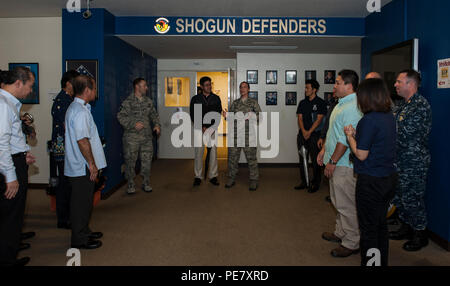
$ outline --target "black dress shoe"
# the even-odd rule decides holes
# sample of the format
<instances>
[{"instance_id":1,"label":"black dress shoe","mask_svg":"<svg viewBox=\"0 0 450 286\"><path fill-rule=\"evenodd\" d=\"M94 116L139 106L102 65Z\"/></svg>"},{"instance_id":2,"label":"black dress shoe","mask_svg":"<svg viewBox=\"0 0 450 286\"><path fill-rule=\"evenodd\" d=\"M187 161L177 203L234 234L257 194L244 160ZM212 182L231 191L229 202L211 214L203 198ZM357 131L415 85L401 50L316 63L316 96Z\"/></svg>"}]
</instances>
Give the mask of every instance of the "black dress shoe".
<instances>
[{"instance_id":1,"label":"black dress shoe","mask_svg":"<svg viewBox=\"0 0 450 286\"><path fill-rule=\"evenodd\" d=\"M19 259L18 259L14 262L13 266L24 266L29 263L31 259L29 258L31 257L24 257Z\"/></svg>"},{"instance_id":2,"label":"black dress shoe","mask_svg":"<svg viewBox=\"0 0 450 286\"><path fill-rule=\"evenodd\" d=\"M314 185L314 184L310 186L309 185L308 192L309 193L314 193L318 191L319 190L319 186L318 185Z\"/></svg>"},{"instance_id":3,"label":"black dress shoe","mask_svg":"<svg viewBox=\"0 0 450 286\"><path fill-rule=\"evenodd\" d=\"M62 229L71 229L71 224L66 222L64 223L62 223L58 222L57 227L57 228Z\"/></svg>"},{"instance_id":4,"label":"black dress shoe","mask_svg":"<svg viewBox=\"0 0 450 286\"><path fill-rule=\"evenodd\" d=\"M210 179L210 181L213 185L218 186L221 184L219 183L217 177L213 177L215 178Z\"/></svg>"},{"instance_id":5,"label":"black dress shoe","mask_svg":"<svg viewBox=\"0 0 450 286\"><path fill-rule=\"evenodd\" d=\"M329 197L328 195L325 199L325 201L329 202L330 204L332 202L331 199L330 195Z\"/></svg>"},{"instance_id":6,"label":"black dress shoe","mask_svg":"<svg viewBox=\"0 0 450 286\"><path fill-rule=\"evenodd\" d=\"M72 248L85 249L94 249L98 248L102 246L102 242L98 240L87 240L89 241L84 244L78 245L71 245Z\"/></svg>"},{"instance_id":7,"label":"black dress shoe","mask_svg":"<svg viewBox=\"0 0 450 286\"><path fill-rule=\"evenodd\" d=\"M408 241L403 245L403 249L407 251L417 251L428 245L428 238L425 230L417 231L419 230L414 230L414 234L412 239Z\"/></svg>"},{"instance_id":8,"label":"black dress shoe","mask_svg":"<svg viewBox=\"0 0 450 286\"><path fill-rule=\"evenodd\" d=\"M301 184L296 186L295 185L294 189L299 190L306 189L307 187L308 186L304 183Z\"/></svg>"},{"instance_id":9,"label":"black dress shoe","mask_svg":"<svg viewBox=\"0 0 450 286\"><path fill-rule=\"evenodd\" d=\"M26 233L21 233L21 240L24 240L29 239L35 236L37 234L34 232L24 232Z\"/></svg>"},{"instance_id":10,"label":"black dress shoe","mask_svg":"<svg viewBox=\"0 0 450 286\"><path fill-rule=\"evenodd\" d=\"M199 186L201 183L201 179L199 178L195 178L194 181L193 186Z\"/></svg>"},{"instance_id":11,"label":"black dress shoe","mask_svg":"<svg viewBox=\"0 0 450 286\"><path fill-rule=\"evenodd\" d=\"M99 239L103 237L103 233L101 232L92 232L89 236L89 238L93 240L95 239Z\"/></svg>"},{"instance_id":12,"label":"black dress shoe","mask_svg":"<svg viewBox=\"0 0 450 286\"><path fill-rule=\"evenodd\" d=\"M20 243L18 251L20 251L25 250L30 248L32 246L28 243Z\"/></svg>"}]
</instances>

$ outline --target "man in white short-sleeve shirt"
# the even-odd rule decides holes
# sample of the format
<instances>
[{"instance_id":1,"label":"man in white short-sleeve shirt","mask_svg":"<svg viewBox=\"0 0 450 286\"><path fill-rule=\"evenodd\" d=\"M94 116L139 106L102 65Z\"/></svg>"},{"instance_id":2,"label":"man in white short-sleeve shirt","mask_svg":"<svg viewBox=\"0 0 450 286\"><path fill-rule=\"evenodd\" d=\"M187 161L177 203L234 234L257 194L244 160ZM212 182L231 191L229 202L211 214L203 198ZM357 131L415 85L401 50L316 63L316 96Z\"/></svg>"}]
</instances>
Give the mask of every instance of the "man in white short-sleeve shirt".
<instances>
[{"instance_id":1,"label":"man in white short-sleeve shirt","mask_svg":"<svg viewBox=\"0 0 450 286\"><path fill-rule=\"evenodd\" d=\"M68 177L72 185L70 218L72 225L72 231L71 244L73 248L95 249L103 245L99 239L104 235L100 232L92 232L89 227L90 216L92 211L95 182L98 174L98 170L106 167L106 161L96 125L93 119L89 102L94 101L96 96L96 86L94 78L83 75L75 77L72 82L75 98L67 110L65 120L65 154L64 175Z\"/></svg>"}]
</instances>

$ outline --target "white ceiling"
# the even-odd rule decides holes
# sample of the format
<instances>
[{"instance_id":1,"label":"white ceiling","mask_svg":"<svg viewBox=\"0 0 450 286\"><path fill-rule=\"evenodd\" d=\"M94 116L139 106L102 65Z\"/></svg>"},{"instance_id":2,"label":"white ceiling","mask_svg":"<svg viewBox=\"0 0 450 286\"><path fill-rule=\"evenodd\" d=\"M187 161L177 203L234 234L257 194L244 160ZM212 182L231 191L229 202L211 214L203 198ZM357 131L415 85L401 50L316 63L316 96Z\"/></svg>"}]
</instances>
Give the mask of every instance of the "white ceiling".
<instances>
[{"instance_id":1,"label":"white ceiling","mask_svg":"<svg viewBox=\"0 0 450 286\"><path fill-rule=\"evenodd\" d=\"M105 8L113 14L117 16L280 16L305 17L309 16L326 17L366 17L369 13L366 9L367 0L158 0L93 0L91 4L91 8ZM0 0L0 17L37 17L60 16L62 9L66 7L67 0ZM86 0L81 0L82 8L86 8ZM382 6L392 0L381 0Z\"/></svg>"},{"instance_id":2,"label":"white ceiling","mask_svg":"<svg viewBox=\"0 0 450 286\"><path fill-rule=\"evenodd\" d=\"M90 8L105 8L116 16L270 16L279 17L283 16L300 17L366 17L369 13L366 8L367 0L159 0L93 0ZM235 58L236 50L231 50L228 46L268 45L291 46L299 46L294 50L273 50L264 52L315 53L360 53L360 38L344 38L326 37L322 38L304 37L210 37L183 37L173 36L169 37L139 36L119 36L124 40L147 53L157 58ZM0 18L11 17L53 17L61 16L61 10L66 7L67 0L0 0ZM81 0L82 8L86 8L86 0ZM392 0L380 0L383 6ZM245 52L262 52L257 49L253 50L245 50Z\"/></svg>"}]
</instances>

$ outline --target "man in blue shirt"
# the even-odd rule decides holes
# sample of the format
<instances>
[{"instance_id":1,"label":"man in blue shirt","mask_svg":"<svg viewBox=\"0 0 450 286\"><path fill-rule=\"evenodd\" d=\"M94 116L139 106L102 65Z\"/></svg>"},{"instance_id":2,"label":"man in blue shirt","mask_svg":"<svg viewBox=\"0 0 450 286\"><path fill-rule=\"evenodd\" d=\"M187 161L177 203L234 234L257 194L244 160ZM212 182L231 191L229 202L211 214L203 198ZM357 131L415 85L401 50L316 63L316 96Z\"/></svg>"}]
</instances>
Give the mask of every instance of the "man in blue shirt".
<instances>
[{"instance_id":1,"label":"man in blue shirt","mask_svg":"<svg viewBox=\"0 0 450 286\"><path fill-rule=\"evenodd\" d=\"M78 71L71 70L64 73L61 80L61 91L55 98L53 103L51 112L53 120L52 129L52 135L50 155L51 158L50 171L51 178L55 178L58 182L56 189L56 201L57 227L60 228L70 229L70 185L67 178L64 175L64 139L65 127L64 123L66 112L73 100L73 88L71 82L72 79L79 75Z\"/></svg>"},{"instance_id":2,"label":"man in blue shirt","mask_svg":"<svg viewBox=\"0 0 450 286\"><path fill-rule=\"evenodd\" d=\"M29 256L16 260L21 238L21 231L23 224L28 182L28 165L33 163L35 160L34 156L29 152L30 148L26 143L25 135L22 131L22 122L20 118L20 110L22 105L19 100L25 98L31 93L35 78L34 74L27 68L23 67L17 67L11 71L7 72L2 80L3 84L0 90L0 173L5 177L6 189L0 193L0 265L26 265L30 260Z\"/></svg>"},{"instance_id":3,"label":"man in blue shirt","mask_svg":"<svg viewBox=\"0 0 450 286\"><path fill-rule=\"evenodd\" d=\"M319 189L321 180L321 169L318 165L316 159L320 149L316 146L320 136L320 131L323 126L322 122L327 110L325 101L316 95L320 87L319 83L315 80L307 80L305 84L305 99L300 102L297 109L297 113L299 130L297 138L297 145L300 155L302 146L304 146L313 159L313 176L312 183L306 184L306 173L308 170L304 168L303 160L309 160L306 158L301 159L301 154L299 157L300 161L299 164L302 183L294 188L297 189L303 189L308 187L308 193L314 193Z\"/></svg>"},{"instance_id":4,"label":"man in blue shirt","mask_svg":"<svg viewBox=\"0 0 450 286\"><path fill-rule=\"evenodd\" d=\"M351 125L356 126L362 115L357 106L356 90L358 86L359 77L353 70L342 70L338 75L335 85L336 91L336 95L339 99L339 102L333 111L330 117L330 123L324 146L318 156L317 159L319 165L325 165L325 176L329 178L330 182L330 196L333 204L337 210L336 225L334 233L326 232L322 233L322 238L326 240L340 243L341 245L331 251L331 255L335 257L346 257L358 253L360 237L356 210L355 195L356 180L353 170L353 164L350 160L350 151L344 129L345 126Z\"/></svg>"},{"instance_id":5,"label":"man in blue shirt","mask_svg":"<svg viewBox=\"0 0 450 286\"><path fill-rule=\"evenodd\" d=\"M106 167L106 161L96 125L93 119L89 102L94 101L96 96L96 85L94 79L85 75L78 75L72 82L75 98L69 107L66 113L65 124L65 154L64 175L68 176L72 187L71 197L70 216L72 227L72 233L71 244L73 248L95 249L102 245L101 241L97 240L104 235L100 232L92 232L89 227L90 216L92 211L95 182L99 170Z\"/></svg>"}]
</instances>

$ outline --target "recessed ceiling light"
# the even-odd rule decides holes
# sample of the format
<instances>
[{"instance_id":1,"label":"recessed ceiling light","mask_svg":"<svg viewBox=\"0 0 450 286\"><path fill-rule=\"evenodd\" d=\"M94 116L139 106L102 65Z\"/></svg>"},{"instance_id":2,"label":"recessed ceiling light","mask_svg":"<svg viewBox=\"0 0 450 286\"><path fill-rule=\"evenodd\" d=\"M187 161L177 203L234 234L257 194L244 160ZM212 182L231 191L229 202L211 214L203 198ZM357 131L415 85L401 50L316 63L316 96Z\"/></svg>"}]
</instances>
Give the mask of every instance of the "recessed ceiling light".
<instances>
[{"instance_id":1,"label":"recessed ceiling light","mask_svg":"<svg viewBox=\"0 0 450 286\"><path fill-rule=\"evenodd\" d=\"M279 42L273 41L272 42L268 41L262 41L258 42L252 42L252 44L257 45L274 45L279 44Z\"/></svg>"}]
</instances>

